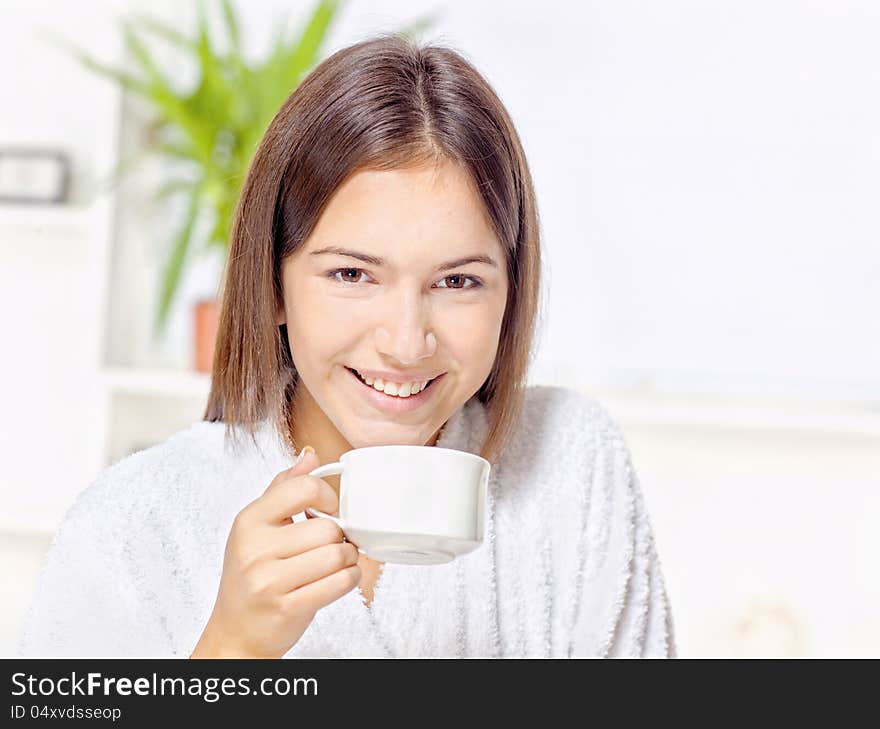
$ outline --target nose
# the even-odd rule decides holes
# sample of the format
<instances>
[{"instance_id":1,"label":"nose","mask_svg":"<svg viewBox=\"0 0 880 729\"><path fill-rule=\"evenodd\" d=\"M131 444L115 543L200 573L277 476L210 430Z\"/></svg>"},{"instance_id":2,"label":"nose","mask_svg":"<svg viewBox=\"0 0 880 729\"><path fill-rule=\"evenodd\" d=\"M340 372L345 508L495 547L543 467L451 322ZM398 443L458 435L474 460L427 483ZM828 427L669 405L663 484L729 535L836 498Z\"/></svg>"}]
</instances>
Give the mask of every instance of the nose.
<instances>
[{"instance_id":1,"label":"nose","mask_svg":"<svg viewBox=\"0 0 880 729\"><path fill-rule=\"evenodd\" d=\"M432 332L425 332L422 327L414 328L399 325L392 328L392 334L383 326L378 328L376 334L376 346L378 351L396 360L403 365L412 365L423 359L432 357L436 349L436 338Z\"/></svg>"},{"instance_id":2,"label":"nose","mask_svg":"<svg viewBox=\"0 0 880 729\"><path fill-rule=\"evenodd\" d=\"M377 327L375 334L375 344L379 352L398 361L401 365L408 366L426 358L431 358L436 352L437 340L426 324L424 314L418 302L404 302L404 307L392 307L392 313L388 321ZM393 316L396 310L397 316Z\"/></svg>"}]
</instances>

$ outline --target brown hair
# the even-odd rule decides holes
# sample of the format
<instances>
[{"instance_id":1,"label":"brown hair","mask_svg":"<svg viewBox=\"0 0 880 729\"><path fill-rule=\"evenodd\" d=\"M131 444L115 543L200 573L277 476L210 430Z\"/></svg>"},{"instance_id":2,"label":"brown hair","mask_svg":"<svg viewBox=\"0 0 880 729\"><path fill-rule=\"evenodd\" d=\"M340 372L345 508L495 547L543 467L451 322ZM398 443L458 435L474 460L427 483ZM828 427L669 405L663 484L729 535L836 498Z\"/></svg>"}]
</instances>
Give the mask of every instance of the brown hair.
<instances>
[{"instance_id":1,"label":"brown hair","mask_svg":"<svg viewBox=\"0 0 880 729\"><path fill-rule=\"evenodd\" d=\"M487 407L488 431L479 453L492 462L501 454L521 412L535 334L540 286L540 247L537 210L530 172L516 131L500 99L479 72L455 50L435 45L421 46L397 34L383 34L339 50L316 67L285 101L261 140L249 168L236 209L220 298L221 305L210 392L204 420L227 422L227 437L240 424L253 436L260 423L269 418L287 443L298 449L290 440L291 406L298 379L287 342L286 325L276 326L276 313L283 308L281 263L305 242L337 187L356 171L410 168L449 159L467 171L485 206L488 218L507 255L508 294L495 364L476 396Z\"/></svg>"}]
</instances>

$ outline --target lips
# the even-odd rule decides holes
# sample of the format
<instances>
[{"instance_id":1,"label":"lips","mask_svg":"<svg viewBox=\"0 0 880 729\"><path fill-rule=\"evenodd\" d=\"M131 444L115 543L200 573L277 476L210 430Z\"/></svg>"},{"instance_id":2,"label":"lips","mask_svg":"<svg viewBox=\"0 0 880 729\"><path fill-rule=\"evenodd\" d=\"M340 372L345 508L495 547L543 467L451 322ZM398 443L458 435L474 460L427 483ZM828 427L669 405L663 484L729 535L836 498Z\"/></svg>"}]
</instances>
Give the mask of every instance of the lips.
<instances>
[{"instance_id":1,"label":"lips","mask_svg":"<svg viewBox=\"0 0 880 729\"><path fill-rule=\"evenodd\" d=\"M367 387L369 387L375 390L372 385L368 385L358 371L353 368L345 366L352 373ZM430 379L423 390L416 394L416 396L422 392L428 389L433 383L436 380L443 375L439 375L435 377ZM408 397L415 397L413 394ZM376 392L380 392L378 389ZM406 399L405 397L400 399Z\"/></svg>"},{"instance_id":2,"label":"lips","mask_svg":"<svg viewBox=\"0 0 880 729\"><path fill-rule=\"evenodd\" d=\"M353 368L345 366L349 373L357 390L364 399L373 407L393 415L402 415L416 412L434 397L434 383L444 378L446 373L441 374L431 380L425 389L416 394L405 397L400 397L386 394L376 389L362 380Z\"/></svg>"}]
</instances>

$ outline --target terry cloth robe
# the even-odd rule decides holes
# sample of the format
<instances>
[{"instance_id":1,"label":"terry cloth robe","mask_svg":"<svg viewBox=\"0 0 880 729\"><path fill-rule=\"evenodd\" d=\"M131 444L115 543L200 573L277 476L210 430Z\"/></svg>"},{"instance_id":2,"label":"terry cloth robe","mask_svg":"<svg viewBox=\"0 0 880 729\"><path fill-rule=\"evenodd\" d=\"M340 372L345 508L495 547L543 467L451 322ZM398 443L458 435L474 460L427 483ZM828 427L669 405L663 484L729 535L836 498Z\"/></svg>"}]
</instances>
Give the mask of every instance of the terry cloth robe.
<instances>
[{"instance_id":1,"label":"terry cloth robe","mask_svg":"<svg viewBox=\"0 0 880 729\"><path fill-rule=\"evenodd\" d=\"M368 607L358 586L320 610L286 657L509 657L676 656L673 622L649 517L621 430L601 405L591 397L563 387L528 386L522 416L507 448L490 470L485 540L479 548L446 564L423 566L385 563ZM260 429L256 448L247 437L238 448L224 439L224 423L193 423L160 444L128 456L107 468L78 496L58 528L40 572L19 645L20 656L137 657L188 657L198 641L216 600L228 533L238 512L263 493L273 478L296 458L267 420ZM488 424L485 408L474 396L446 421L436 445L477 454ZM295 523L306 518L302 512L292 516Z\"/></svg>"}]
</instances>

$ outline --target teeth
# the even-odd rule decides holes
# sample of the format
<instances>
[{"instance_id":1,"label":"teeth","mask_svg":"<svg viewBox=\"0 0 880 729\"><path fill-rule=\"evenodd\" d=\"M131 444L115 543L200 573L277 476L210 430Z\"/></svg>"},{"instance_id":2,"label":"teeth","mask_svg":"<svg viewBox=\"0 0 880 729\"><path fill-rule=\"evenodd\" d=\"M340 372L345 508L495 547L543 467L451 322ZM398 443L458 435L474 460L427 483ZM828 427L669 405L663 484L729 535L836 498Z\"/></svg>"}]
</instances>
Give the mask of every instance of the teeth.
<instances>
[{"instance_id":1,"label":"teeth","mask_svg":"<svg viewBox=\"0 0 880 729\"><path fill-rule=\"evenodd\" d=\"M396 383L388 382L384 383L384 387L380 388L377 384L374 383L374 389L382 389L385 393L385 394L397 396L398 394L398 387Z\"/></svg>"},{"instance_id":2,"label":"teeth","mask_svg":"<svg viewBox=\"0 0 880 729\"><path fill-rule=\"evenodd\" d=\"M385 382L380 378L374 379L371 377L363 377L359 376L366 384L371 386L375 389L389 395L405 398L418 393L424 389L429 381L403 383L399 385L393 382Z\"/></svg>"}]
</instances>

